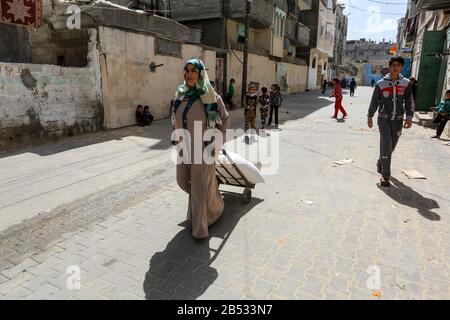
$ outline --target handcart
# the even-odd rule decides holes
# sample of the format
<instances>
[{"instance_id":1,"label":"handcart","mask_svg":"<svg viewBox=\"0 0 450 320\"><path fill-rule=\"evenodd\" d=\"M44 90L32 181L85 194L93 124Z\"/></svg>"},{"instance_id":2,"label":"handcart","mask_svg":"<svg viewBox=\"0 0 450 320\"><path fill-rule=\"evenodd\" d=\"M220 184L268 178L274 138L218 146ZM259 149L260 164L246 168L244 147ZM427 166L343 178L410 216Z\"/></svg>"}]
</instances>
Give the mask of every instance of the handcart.
<instances>
[{"instance_id":1,"label":"handcart","mask_svg":"<svg viewBox=\"0 0 450 320\"><path fill-rule=\"evenodd\" d=\"M216 165L216 175L218 184L228 185L238 187L242 187L244 188L242 201L247 204L251 201L252 191L256 185L248 181L248 180L236 164L227 153L225 150L221 150L226 157L234 169L232 170L222 163L218 162Z\"/></svg>"}]
</instances>

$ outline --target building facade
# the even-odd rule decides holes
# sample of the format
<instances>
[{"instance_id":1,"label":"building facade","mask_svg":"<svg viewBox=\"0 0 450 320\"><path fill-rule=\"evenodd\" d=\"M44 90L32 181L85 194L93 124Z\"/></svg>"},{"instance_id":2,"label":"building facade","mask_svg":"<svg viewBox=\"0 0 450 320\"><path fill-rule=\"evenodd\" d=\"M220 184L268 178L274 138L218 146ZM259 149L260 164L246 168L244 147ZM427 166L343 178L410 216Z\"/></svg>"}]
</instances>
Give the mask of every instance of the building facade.
<instances>
[{"instance_id":1,"label":"building facade","mask_svg":"<svg viewBox=\"0 0 450 320\"><path fill-rule=\"evenodd\" d=\"M347 31L348 25L348 18L344 14L345 5L339 3L336 7L336 19L335 38L335 42L333 58L333 64L332 68L334 72L333 71L332 77L337 77L341 76L337 72L339 66L342 65L346 50Z\"/></svg>"},{"instance_id":2,"label":"building facade","mask_svg":"<svg viewBox=\"0 0 450 320\"><path fill-rule=\"evenodd\" d=\"M331 64L334 54L336 15L336 1L332 0L318 0L312 1L311 10L301 10L299 15L300 19L310 30L310 39L308 47L300 48L297 55L308 62L308 89L312 90L320 87L323 80L331 78Z\"/></svg>"},{"instance_id":3,"label":"building facade","mask_svg":"<svg viewBox=\"0 0 450 320\"><path fill-rule=\"evenodd\" d=\"M297 46L307 45L309 40L309 30L298 21L297 13L299 9L299 5L306 1L290 0L252 0L251 5L249 39L249 49L248 80L258 87L267 86L275 82L281 86L282 90L289 93L305 90L306 86L306 62L296 57ZM176 20L191 28L200 30L202 34L201 40L203 44L217 49L217 65L221 65L221 72L216 75L216 81L222 89L222 95L226 92L227 82L233 77L236 81L236 102L240 102L240 93L242 89L242 61L245 38L245 1L235 0L213 0L209 1L193 0L177 0L177 6L172 6L172 17Z\"/></svg>"}]
</instances>

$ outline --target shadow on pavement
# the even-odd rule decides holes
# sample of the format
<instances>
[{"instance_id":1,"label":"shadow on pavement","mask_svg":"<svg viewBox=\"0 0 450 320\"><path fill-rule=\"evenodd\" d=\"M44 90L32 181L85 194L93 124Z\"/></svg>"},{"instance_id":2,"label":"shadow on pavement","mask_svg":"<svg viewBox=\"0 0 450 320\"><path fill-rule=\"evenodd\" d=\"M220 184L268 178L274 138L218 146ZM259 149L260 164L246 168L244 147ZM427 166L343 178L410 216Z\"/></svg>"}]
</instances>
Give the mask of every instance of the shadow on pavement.
<instances>
[{"instance_id":1,"label":"shadow on pavement","mask_svg":"<svg viewBox=\"0 0 450 320\"><path fill-rule=\"evenodd\" d=\"M224 193L225 210L221 218L209 228L209 238L201 243L192 238L190 221L185 221L179 225L185 227L167 245L164 251L155 253L151 259L149 269L145 276L143 288L147 300L194 300L201 296L215 280L219 273L211 265L218 255L241 218L264 200L252 197L250 204L241 204L241 194ZM213 248L210 244L212 238L222 239L218 248Z\"/></svg>"},{"instance_id":2,"label":"shadow on pavement","mask_svg":"<svg viewBox=\"0 0 450 320\"><path fill-rule=\"evenodd\" d=\"M432 209L440 208L438 202L432 199L423 197L422 195L406 185L395 178L391 177L392 184L390 188L386 188L382 187L378 184L378 188L398 203L418 210L421 215L426 218L433 221L440 221L440 216L432 211Z\"/></svg>"}]
</instances>

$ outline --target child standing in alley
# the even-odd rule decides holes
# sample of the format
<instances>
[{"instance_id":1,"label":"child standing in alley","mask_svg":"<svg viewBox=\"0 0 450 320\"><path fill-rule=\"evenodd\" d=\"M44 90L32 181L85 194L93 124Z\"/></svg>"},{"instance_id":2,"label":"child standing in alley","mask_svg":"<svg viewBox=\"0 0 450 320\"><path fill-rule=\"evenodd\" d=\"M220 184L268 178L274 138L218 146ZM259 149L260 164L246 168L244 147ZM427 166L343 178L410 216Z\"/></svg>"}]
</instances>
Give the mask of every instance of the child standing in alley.
<instances>
[{"instance_id":1,"label":"child standing in alley","mask_svg":"<svg viewBox=\"0 0 450 320\"><path fill-rule=\"evenodd\" d=\"M279 86L276 84L272 84L271 88L270 97L270 113L268 126L272 124L272 119L274 111L275 113L275 128L278 129L278 110L281 105L282 99Z\"/></svg>"},{"instance_id":2,"label":"child standing in alley","mask_svg":"<svg viewBox=\"0 0 450 320\"><path fill-rule=\"evenodd\" d=\"M261 89L262 93L259 97L260 108L261 122L261 128L264 132L265 131L266 121L269 114L270 96L268 93L268 88L264 87Z\"/></svg>"},{"instance_id":3,"label":"child standing in alley","mask_svg":"<svg viewBox=\"0 0 450 320\"><path fill-rule=\"evenodd\" d=\"M245 97L244 102L245 130L246 134L245 138L245 142L249 144L249 140L248 131L250 128L252 132L250 134L257 130L255 124L256 118L257 106L258 102L258 98L256 94L256 88L254 85L250 85L249 84L247 93Z\"/></svg>"}]
</instances>

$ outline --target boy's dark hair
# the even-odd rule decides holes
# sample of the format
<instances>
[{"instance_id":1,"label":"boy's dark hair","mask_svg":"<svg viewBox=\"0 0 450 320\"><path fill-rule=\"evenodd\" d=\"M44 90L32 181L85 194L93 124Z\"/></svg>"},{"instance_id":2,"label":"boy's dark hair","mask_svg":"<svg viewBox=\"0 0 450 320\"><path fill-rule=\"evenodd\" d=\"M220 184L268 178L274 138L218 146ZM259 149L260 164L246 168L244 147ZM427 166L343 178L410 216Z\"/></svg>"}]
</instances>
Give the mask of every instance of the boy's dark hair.
<instances>
[{"instance_id":1,"label":"boy's dark hair","mask_svg":"<svg viewBox=\"0 0 450 320\"><path fill-rule=\"evenodd\" d=\"M266 87L262 87L261 91L264 93L267 93L268 89Z\"/></svg>"},{"instance_id":2,"label":"boy's dark hair","mask_svg":"<svg viewBox=\"0 0 450 320\"><path fill-rule=\"evenodd\" d=\"M391 66L393 62L397 62L403 66L404 66L405 62L404 58L400 56L393 56L395 57L391 57L389 61L389 66Z\"/></svg>"},{"instance_id":3,"label":"boy's dark hair","mask_svg":"<svg viewBox=\"0 0 450 320\"><path fill-rule=\"evenodd\" d=\"M149 106L144 106L144 111L147 110L149 110Z\"/></svg>"},{"instance_id":4,"label":"boy's dark hair","mask_svg":"<svg viewBox=\"0 0 450 320\"><path fill-rule=\"evenodd\" d=\"M235 82L235 79L233 77L231 80L230 78L230 83L233 82Z\"/></svg>"}]
</instances>

